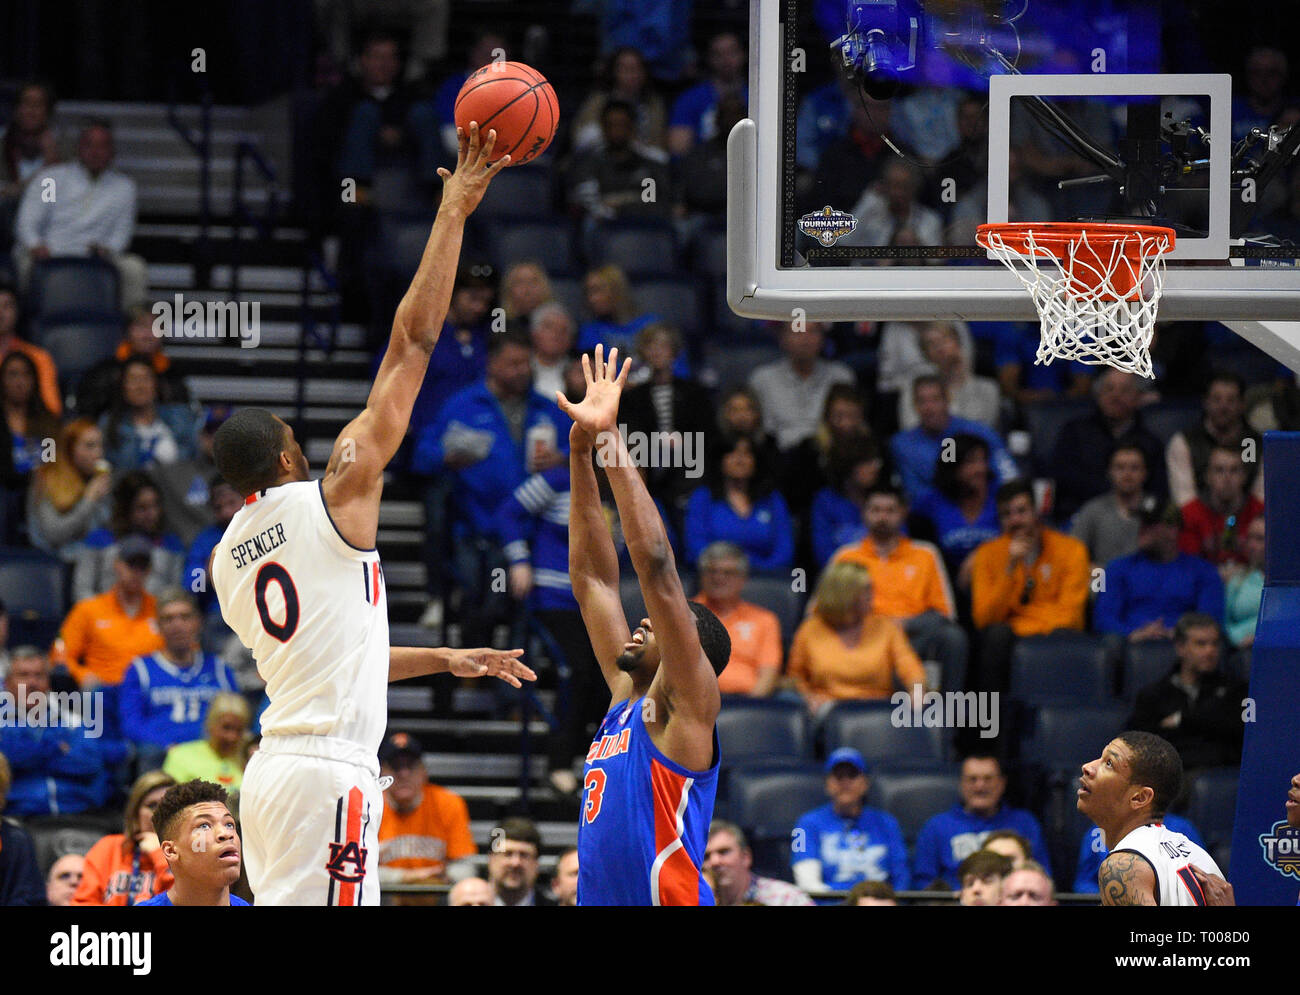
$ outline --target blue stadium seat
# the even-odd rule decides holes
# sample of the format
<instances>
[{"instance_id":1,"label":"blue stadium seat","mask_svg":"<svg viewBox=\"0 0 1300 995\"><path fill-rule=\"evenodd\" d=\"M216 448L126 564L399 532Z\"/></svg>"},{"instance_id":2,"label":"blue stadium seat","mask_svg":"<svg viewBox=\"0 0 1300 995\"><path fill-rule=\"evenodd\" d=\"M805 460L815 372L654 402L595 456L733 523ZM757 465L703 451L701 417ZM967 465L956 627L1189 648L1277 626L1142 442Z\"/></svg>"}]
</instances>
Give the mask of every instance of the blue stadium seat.
<instances>
[{"instance_id":1,"label":"blue stadium seat","mask_svg":"<svg viewBox=\"0 0 1300 995\"><path fill-rule=\"evenodd\" d=\"M120 338L121 310L118 272L112 264L98 258L62 257L37 262L32 268L26 305L30 316L29 336L35 344L44 346L44 334L49 329L72 320L79 321L94 318L117 319Z\"/></svg>"},{"instance_id":2,"label":"blue stadium seat","mask_svg":"<svg viewBox=\"0 0 1300 995\"><path fill-rule=\"evenodd\" d=\"M1208 851L1231 841L1235 817L1236 801L1240 771L1238 767L1207 768L1187 777L1191 782L1188 794L1187 818L1200 830L1206 842Z\"/></svg>"},{"instance_id":3,"label":"blue stadium seat","mask_svg":"<svg viewBox=\"0 0 1300 995\"><path fill-rule=\"evenodd\" d=\"M386 213L381 216L382 245L391 258L395 273L408 281L416 272L429 238L434 218L432 213Z\"/></svg>"},{"instance_id":4,"label":"blue stadium seat","mask_svg":"<svg viewBox=\"0 0 1300 995\"><path fill-rule=\"evenodd\" d=\"M549 275L573 273L577 263L573 252L571 227L563 220L502 219L491 231L489 235L494 261L503 271L516 262L532 260L542 263Z\"/></svg>"},{"instance_id":5,"label":"blue stadium seat","mask_svg":"<svg viewBox=\"0 0 1300 995\"><path fill-rule=\"evenodd\" d=\"M491 218L511 217L541 219L549 218L553 213L553 189L550 171L543 166L529 164L504 169L492 181L474 215L481 220Z\"/></svg>"},{"instance_id":6,"label":"blue stadium seat","mask_svg":"<svg viewBox=\"0 0 1300 995\"><path fill-rule=\"evenodd\" d=\"M697 242L695 265L698 272L717 281L725 281L727 270L726 227L708 229L700 235Z\"/></svg>"},{"instance_id":7,"label":"blue stadium seat","mask_svg":"<svg viewBox=\"0 0 1300 995\"><path fill-rule=\"evenodd\" d=\"M764 364L778 360L782 357L780 350L773 344L758 342L746 345L735 342L722 343L706 341L704 347L704 366L716 375L719 391L724 392L731 387L745 384L755 369Z\"/></svg>"},{"instance_id":8,"label":"blue stadium seat","mask_svg":"<svg viewBox=\"0 0 1300 995\"><path fill-rule=\"evenodd\" d=\"M405 166L388 166L376 168L370 184L369 203L374 209L381 211L400 211L409 209L416 204L428 202L428 197L419 189L413 171Z\"/></svg>"},{"instance_id":9,"label":"blue stadium seat","mask_svg":"<svg viewBox=\"0 0 1300 995\"><path fill-rule=\"evenodd\" d=\"M1195 425L1201 416L1201 404L1197 401L1186 401L1177 400L1162 402L1141 408L1141 418L1143 426L1160 440L1162 444L1167 445L1172 436L1182 430Z\"/></svg>"},{"instance_id":10,"label":"blue stadium seat","mask_svg":"<svg viewBox=\"0 0 1300 995\"><path fill-rule=\"evenodd\" d=\"M121 319L114 317L56 324L44 329L42 346L50 355L57 369L60 383L66 389L73 389L85 373L99 362L112 356L120 340L122 324Z\"/></svg>"},{"instance_id":11,"label":"blue stadium seat","mask_svg":"<svg viewBox=\"0 0 1300 995\"><path fill-rule=\"evenodd\" d=\"M1031 442L1034 465L1038 473L1047 475L1057 438L1067 422L1091 411L1092 401L1076 399L1056 399L1052 401L1025 405L1024 411Z\"/></svg>"},{"instance_id":12,"label":"blue stadium seat","mask_svg":"<svg viewBox=\"0 0 1300 995\"><path fill-rule=\"evenodd\" d=\"M576 323L581 323L585 310L585 295L582 279L567 277L556 277L552 275L550 281L554 298L569 310Z\"/></svg>"},{"instance_id":13,"label":"blue stadium seat","mask_svg":"<svg viewBox=\"0 0 1300 995\"><path fill-rule=\"evenodd\" d=\"M805 596L793 590L789 577L754 576L749 577L741 593L741 598L774 612L780 622L783 645L788 647L795 631L802 619Z\"/></svg>"},{"instance_id":14,"label":"blue stadium seat","mask_svg":"<svg viewBox=\"0 0 1300 995\"><path fill-rule=\"evenodd\" d=\"M747 832L754 855L754 870L759 873L788 878L792 832L799 818L806 813L827 803L824 774L816 766L803 769L741 768L731 773L728 816Z\"/></svg>"},{"instance_id":15,"label":"blue stadium seat","mask_svg":"<svg viewBox=\"0 0 1300 995\"><path fill-rule=\"evenodd\" d=\"M1135 702L1138 692L1145 687L1169 675L1178 660L1172 640L1146 640L1126 643L1123 657L1121 695L1128 702Z\"/></svg>"},{"instance_id":16,"label":"blue stadium seat","mask_svg":"<svg viewBox=\"0 0 1300 995\"><path fill-rule=\"evenodd\" d=\"M812 759L806 708L800 702L772 699L757 699L728 695L723 697L723 704L716 725L722 759L728 765L773 760L777 762L800 761L807 765Z\"/></svg>"},{"instance_id":17,"label":"blue stadium seat","mask_svg":"<svg viewBox=\"0 0 1300 995\"><path fill-rule=\"evenodd\" d=\"M697 288L692 281L680 279L654 279L634 282L633 295L640 313L652 313L678 327L687 338L701 330Z\"/></svg>"},{"instance_id":18,"label":"blue stadium seat","mask_svg":"<svg viewBox=\"0 0 1300 995\"><path fill-rule=\"evenodd\" d=\"M670 277L677 272L677 251L675 231L669 222L649 221L611 221L598 225L593 232L591 265L595 266L616 265L635 281L638 277Z\"/></svg>"},{"instance_id":19,"label":"blue stadium seat","mask_svg":"<svg viewBox=\"0 0 1300 995\"><path fill-rule=\"evenodd\" d=\"M903 768L928 767L943 763L947 759L946 730L938 727L899 727L893 722L894 706L885 702L838 702L826 714L823 724L824 743L827 754L841 747L857 748L870 763L892 770Z\"/></svg>"},{"instance_id":20,"label":"blue stadium seat","mask_svg":"<svg viewBox=\"0 0 1300 995\"><path fill-rule=\"evenodd\" d=\"M120 813L88 813L83 815L42 817L25 820L24 825L34 844L36 861L43 877L47 875L50 868L57 859L68 854L84 854L97 842L106 835L123 832Z\"/></svg>"},{"instance_id":21,"label":"blue stadium seat","mask_svg":"<svg viewBox=\"0 0 1300 995\"><path fill-rule=\"evenodd\" d=\"M43 645L51 641L68 610L64 594L65 564L56 557L28 548L0 547L0 600L4 601L10 618L11 642L15 645L28 642Z\"/></svg>"},{"instance_id":22,"label":"blue stadium seat","mask_svg":"<svg viewBox=\"0 0 1300 995\"><path fill-rule=\"evenodd\" d=\"M1112 699L1113 669L1111 657L1103 637L1095 634L1070 632L1023 638L1017 641L1013 654L1010 693L1012 698L1029 705L1080 704L1106 704Z\"/></svg>"},{"instance_id":23,"label":"blue stadium seat","mask_svg":"<svg viewBox=\"0 0 1300 995\"><path fill-rule=\"evenodd\" d=\"M960 775L956 772L885 772L872 776L867 805L887 811L898 820L906 843L911 847L925 822L933 816L950 808L958 800Z\"/></svg>"},{"instance_id":24,"label":"blue stadium seat","mask_svg":"<svg viewBox=\"0 0 1300 995\"><path fill-rule=\"evenodd\" d=\"M1036 710L1022 741L1021 757L1048 768L1075 769L1099 756L1105 744L1123 731L1127 713L1126 707L1118 705L1077 705L1066 707L1043 707Z\"/></svg>"}]
</instances>

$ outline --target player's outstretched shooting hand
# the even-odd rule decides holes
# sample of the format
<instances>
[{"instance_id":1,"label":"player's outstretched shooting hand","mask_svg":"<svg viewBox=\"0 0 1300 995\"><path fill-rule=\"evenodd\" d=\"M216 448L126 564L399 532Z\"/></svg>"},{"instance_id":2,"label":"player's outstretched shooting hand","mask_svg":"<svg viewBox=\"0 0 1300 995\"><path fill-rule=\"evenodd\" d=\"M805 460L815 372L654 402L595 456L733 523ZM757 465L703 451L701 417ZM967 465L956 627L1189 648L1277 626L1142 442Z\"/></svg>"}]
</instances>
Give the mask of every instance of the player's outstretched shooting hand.
<instances>
[{"instance_id":1,"label":"player's outstretched shooting hand","mask_svg":"<svg viewBox=\"0 0 1300 995\"><path fill-rule=\"evenodd\" d=\"M603 345L597 344L593 357L583 353L582 362L586 386L585 398L575 406L561 392L557 392L557 402L563 411L594 440L603 432L616 430L619 401L631 366L631 359L625 360L621 372L618 367L618 348L612 348L606 361Z\"/></svg>"},{"instance_id":2,"label":"player's outstretched shooting hand","mask_svg":"<svg viewBox=\"0 0 1300 995\"><path fill-rule=\"evenodd\" d=\"M437 172L444 182L442 205L457 210L466 216L478 206L491 179L510 162L510 156L506 155L492 163L491 156L497 136L494 129L489 130L486 136L480 136L477 122L471 122L468 135L463 129L458 128L459 149L457 166L454 173L440 167Z\"/></svg>"},{"instance_id":3,"label":"player's outstretched shooting hand","mask_svg":"<svg viewBox=\"0 0 1300 995\"><path fill-rule=\"evenodd\" d=\"M449 672L456 676L472 678L485 677L497 677L517 688L521 687L521 680L536 681L536 674L518 659L523 655L523 648L504 651L488 648L471 648L450 650Z\"/></svg>"}]
</instances>

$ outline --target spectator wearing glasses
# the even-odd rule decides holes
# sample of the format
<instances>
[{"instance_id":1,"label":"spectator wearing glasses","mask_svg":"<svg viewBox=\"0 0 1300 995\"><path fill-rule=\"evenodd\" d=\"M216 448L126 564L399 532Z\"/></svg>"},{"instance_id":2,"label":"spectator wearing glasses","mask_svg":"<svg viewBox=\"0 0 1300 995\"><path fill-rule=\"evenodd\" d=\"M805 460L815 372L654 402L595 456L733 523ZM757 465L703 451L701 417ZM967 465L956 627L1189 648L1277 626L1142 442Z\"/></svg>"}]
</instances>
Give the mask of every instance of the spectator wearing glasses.
<instances>
[{"instance_id":1,"label":"spectator wearing glasses","mask_svg":"<svg viewBox=\"0 0 1300 995\"><path fill-rule=\"evenodd\" d=\"M773 612L742 599L741 593L748 578L748 559L740 548L728 542L715 542L705 548L699 558L700 593L693 599L709 608L720 620L730 635L732 649L729 663L718 678L719 692L761 698L772 695L780 676L783 655L779 620Z\"/></svg>"}]
</instances>

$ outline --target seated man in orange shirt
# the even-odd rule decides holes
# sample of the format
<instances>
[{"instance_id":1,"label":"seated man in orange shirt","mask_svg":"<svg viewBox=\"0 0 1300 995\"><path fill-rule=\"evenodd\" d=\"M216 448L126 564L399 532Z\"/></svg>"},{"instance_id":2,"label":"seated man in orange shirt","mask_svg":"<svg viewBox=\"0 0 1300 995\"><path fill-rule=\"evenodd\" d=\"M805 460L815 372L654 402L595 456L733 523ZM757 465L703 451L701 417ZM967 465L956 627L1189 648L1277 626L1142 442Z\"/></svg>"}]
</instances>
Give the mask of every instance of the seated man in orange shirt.
<instances>
[{"instance_id":1,"label":"seated man in orange shirt","mask_svg":"<svg viewBox=\"0 0 1300 995\"><path fill-rule=\"evenodd\" d=\"M701 591L693 600L709 608L721 621L731 637L732 647L730 661L718 678L720 693L764 697L771 696L779 678L783 657L779 619L774 612L741 599L740 594L748 578L749 564L745 552L733 543L720 541L712 543L703 549L698 559Z\"/></svg>"},{"instance_id":2,"label":"seated man in orange shirt","mask_svg":"<svg viewBox=\"0 0 1300 995\"><path fill-rule=\"evenodd\" d=\"M132 535L120 541L114 566L115 583L107 592L78 602L65 619L52 655L53 660L64 664L83 691L93 690L101 685L117 688L132 660L163 648L164 641L157 624L156 599L143 588L150 569L153 546L145 537Z\"/></svg>"},{"instance_id":3,"label":"seated man in orange shirt","mask_svg":"<svg viewBox=\"0 0 1300 995\"><path fill-rule=\"evenodd\" d=\"M387 737L379 751L381 777L392 777L392 784L384 793L384 811L379 833L379 871L381 883L445 883L450 879L458 880L473 873L473 862L464 859L477 853L471 834L467 806L461 797L428 781L421 744L407 733L396 733Z\"/></svg>"},{"instance_id":4,"label":"seated man in orange shirt","mask_svg":"<svg viewBox=\"0 0 1300 995\"><path fill-rule=\"evenodd\" d=\"M1009 683L1011 655L1017 637L1048 634L1059 629L1082 631L1090 577L1089 553L1082 542L1041 524L1030 482L1018 480L1001 485L995 499L1003 535L980 545L973 555L972 582L972 613L975 626L980 630L980 655L970 677L971 691L1006 691Z\"/></svg>"},{"instance_id":5,"label":"seated man in orange shirt","mask_svg":"<svg viewBox=\"0 0 1300 995\"><path fill-rule=\"evenodd\" d=\"M956 621L955 603L941 557L933 545L904 536L901 529L908 507L900 489L887 485L877 485L868 492L863 513L869 535L857 544L840 548L832 562L855 562L868 568L875 591L874 610L900 623L913 647L926 659L937 660L942 668L942 688L961 691L964 687L968 646L966 634Z\"/></svg>"},{"instance_id":6,"label":"seated man in orange shirt","mask_svg":"<svg viewBox=\"0 0 1300 995\"><path fill-rule=\"evenodd\" d=\"M815 606L795 634L790 651L788 671L813 714L818 715L839 699L888 699L895 690L895 680L919 702L926 681L923 668L898 622L872 611L872 585L868 569L856 563L833 563L821 576L815 594Z\"/></svg>"}]
</instances>

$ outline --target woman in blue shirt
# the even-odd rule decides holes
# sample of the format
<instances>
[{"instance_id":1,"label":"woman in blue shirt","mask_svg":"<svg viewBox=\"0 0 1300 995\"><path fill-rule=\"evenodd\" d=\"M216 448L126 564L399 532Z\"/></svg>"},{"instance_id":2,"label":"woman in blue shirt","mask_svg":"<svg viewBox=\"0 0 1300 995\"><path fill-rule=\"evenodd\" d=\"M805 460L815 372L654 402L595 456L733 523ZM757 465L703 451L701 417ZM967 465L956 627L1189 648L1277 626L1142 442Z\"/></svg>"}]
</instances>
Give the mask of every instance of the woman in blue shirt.
<instances>
[{"instance_id":1,"label":"woman in blue shirt","mask_svg":"<svg viewBox=\"0 0 1300 995\"><path fill-rule=\"evenodd\" d=\"M36 365L26 354L13 350L0 362L0 446L6 447L0 458L0 509L0 544L17 544L23 541L20 527L25 515L25 495L32 471L41 464L43 449L49 449L58 433L58 422L46 407L40 395Z\"/></svg>"},{"instance_id":2,"label":"woman in blue shirt","mask_svg":"<svg viewBox=\"0 0 1300 995\"><path fill-rule=\"evenodd\" d=\"M942 452L936 466L933 488L919 497L912 508L913 516L926 526L942 552L949 575L956 579L957 588L969 590L970 579L967 561L978 545L1001 534L991 484L992 474L987 443L976 436L959 433L953 437L952 459L946 461Z\"/></svg>"},{"instance_id":3,"label":"woman in blue shirt","mask_svg":"<svg viewBox=\"0 0 1300 995\"><path fill-rule=\"evenodd\" d=\"M774 489L770 470L760 466L751 439L736 437L716 445L708 484L695 490L687 503L684 528L687 561L694 566L701 551L712 542L729 541L741 547L749 557L753 570L771 572L789 569L794 553L793 528L784 498Z\"/></svg>"}]
</instances>

